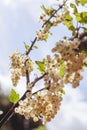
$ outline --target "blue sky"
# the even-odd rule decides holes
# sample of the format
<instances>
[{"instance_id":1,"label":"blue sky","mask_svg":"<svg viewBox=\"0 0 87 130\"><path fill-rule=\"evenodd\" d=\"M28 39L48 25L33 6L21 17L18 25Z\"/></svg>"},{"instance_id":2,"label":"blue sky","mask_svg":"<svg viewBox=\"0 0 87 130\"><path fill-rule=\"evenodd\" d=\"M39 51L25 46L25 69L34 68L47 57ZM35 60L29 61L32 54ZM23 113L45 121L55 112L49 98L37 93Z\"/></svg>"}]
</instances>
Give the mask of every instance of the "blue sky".
<instances>
[{"instance_id":1,"label":"blue sky","mask_svg":"<svg viewBox=\"0 0 87 130\"><path fill-rule=\"evenodd\" d=\"M23 42L30 43L30 41L34 39L36 30L40 29L40 24L37 22L39 17L41 13L40 5L44 3L45 3L45 5L49 6L53 4L55 7L55 0L35 0L37 1L29 0L0 0L0 84L2 85L2 89L7 92L12 86L10 78L9 66L10 62L9 61L9 57L11 53L18 49L19 51L24 52L24 46ZM59 130L78 130L76 129L83 130L87 130L87 81L87 71L85 71L84 73L83 71L84 79L80 84L79 88L75 89L73 89L69 86L65 86L66 95L64 96L64 100L62 103L61 109L58 113L56 117L49 123L47 125L48 130L54 130L52 129ZM68 33L66 29L66 28L61 25L60 27L52 29L53 35L54 36L50 36L47 43L43 42L39 42L35 44L39 45L39 50L32 51L31 55L32 59L38 59L38 60L45 56L48 53L50 53L50 49L54 46L55 42L59 39L61 39L64 34L70 35L69 31ZM24 78L19 84L18 88L17 89L18 92L22 93L24 89L24 80L25 82ZM63 32L62 30L63 27Z\"/></svg>"}]
</instances>

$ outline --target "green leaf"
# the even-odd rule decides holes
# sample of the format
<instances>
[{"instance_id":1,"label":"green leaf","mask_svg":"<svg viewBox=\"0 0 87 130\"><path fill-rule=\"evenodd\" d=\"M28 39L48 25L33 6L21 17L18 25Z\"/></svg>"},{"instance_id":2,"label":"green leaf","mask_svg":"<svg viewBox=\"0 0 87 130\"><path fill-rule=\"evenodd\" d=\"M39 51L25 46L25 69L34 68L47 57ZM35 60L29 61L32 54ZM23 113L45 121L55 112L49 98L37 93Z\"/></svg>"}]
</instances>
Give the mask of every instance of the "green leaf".
<instances>
[{"instance_id":1,"label":"green leaf","mask_svg":"<svg viewBox=\"0 0 87 130\"><path fill-rule=\"evenodd\" d=\"M79 13L76 13L76 20L81 23L84 24L86 24L87 22L87 12L83 12Z\"/></svg>"},{"instance_id":2,"label":"green leaf","mask_svg":"<svg viewBox=\"0 0 87 130\"><path fill-rule=\"evenodd\" d=\"M45 34L44 37L44 41L48 41L47 40L49 36L49 32Z\"/></svg>"},{"instance_id":3,"label":"green leaf","mask_svg":"<svg viewBox=\"0 0 87 130\"><path fill-rule=\"evenodd\" d=\"M82 18L81 17L81 13L76 13L76 19L79 23L80 22Z\"/></svg>"},{"instance_id":4,"label":"green leaf","mask_svg":"<svg viewBox=\"0 0 87 130\"><path fill-rule=\"evenodd\" d=\"M44 61L36 61L36 63L40 72L42 73L40 74L44 74L45 72L45 68Z\"/></svg>"},{"instance_id":5,"label":"green leaf","mask_svg":"<svg viewBox=\"0 0 87 130\"><path fill-rule=\"evenodd\" d=\"M48 9L48 15L51 16L55 10L51 7L51 8Z\"/></svg>"},{"instance_id":6,"label":"green leaf","mask_svg":"<svg viewBox=\"0 0 87 130\"><path fill-rule=\"evenodd\" d=\"M49 16L51 16L54 11L55 11L52 7L48 9L43 5L41 7L45 13Z\"/></svg>"},{"instance_id":7,"label":"green leaf","mask_svg":"<svg viewBox=\"0 0 87 130\"><path fill-rule=\"evenodd\" d=\"M83 5L87 4L87 0L79 0L79 2Z\"/></svg>"},{"instance_id":8,"label":"green leaf","mask_svg":"<svg viewBox=\"0 0 87 130\"><path fill-rule=\"evenodd\" d=\"M74 9L74 14L77 13L77 8L75 4L71 3L70 6L70 7Z\"/></svg>"},{"instance_id":9,"label":"green leaf","mask_svg":"<svg viewBox=\"0 0 87 130\"><path fill-rule=\"evenodd\" d=\"M69 13L68 16L67 14L63 23L65 25L66 25L68 29L74 31L75 29L74 25L73 24L73 19Z\"/></svg>"},{"instance_id":10,"label":"green leaf","mask_svg":"<svg viewBox=\"0 0 87 130\"><path fill-rule=\"evenodd\" d=\"M64 89L62 89L60 90L62 94L66 94Z\"/></svg>"},{"instance_id":11,"label":"green leaf","mask_svg":"<svg viewBox=\"0 0 87 130\"><path fill-rule=\"evenodd\" d=\"M53 25L53 23L49 21L46 25L49 30Z\"/></svg>"},{"instance_id":12,"label":"green leaf","mask_svg":"<svg viewBox=\"0 0 87 130\"><path fill-rule=\"evenodd\" d=\"M68 29L74 31L75 30L75 26L74 28L72 21L66 21L66 19L63 23L65 24L63 25L66 25Z\"/></svg>"},{"instance_id":13,"label":"green leaf","mask_svg":"<svg viewBox=\"0 0 87 130\"><path fill-rule=\"evenodd\" d=\"M34 46L35 49L38 49L38 46Z\"/></svg>"},{"instance_id":14,"label":"green leaf","mask_svg":"<svg viewBox=\"0 0 87 130\"><path fill-rule=\"evenodd\" d=\"M18 102L19 98L19 93L18 95L14 89L11 89L10 95L9 98L10 102L14 103L15 104Z\"/></svg>"},{"instance_id":15,"label":"green leaf","mask_svg":"<svg viewBox=\"0 0 87 130\"><path fill-rule=\"evenodd\" d=\"M36 129L34 130L46 130L45 126L40 126Z\"/></svg>"},{"instance_id":16,"label":"green leaf","mask_svg":"<svg viewBox=\"0 0 87 130\"><path fill-rule=\"evenodd\" d=\"M27 50L29 50L30 46L28 45L24 42L25 48Z\"/></svg>"},{"instance_id":17,"label":"green leaf","mask_svg":"<svg viewBox=\"0 0 87 130\"><path fill-rule=\"evenodd\" d=\"M61 78L64 77L65 73L65 70L66 66L63 60L62 60L60 65L59 70L58 76Z\"/></svg>"},{"instance_id":18,"label":"green leaf","mask_svg":"<svg viewBox=\"0 0 87 130\"><path fill-rule=\"evenodd\" d=\"M73 19L70 14L69 14L65 16L65 20L68 21L72 21Z\"/></svg>"},{"instance_id":19,"label":"green leaf","mask_svg":"<svg viewBox=\"0 0 87 130\"><path fill-rule=\"evenodd\" d=\"M87 28L84 28L84 31L87 32Z\"/></svg>"}]
</instances>

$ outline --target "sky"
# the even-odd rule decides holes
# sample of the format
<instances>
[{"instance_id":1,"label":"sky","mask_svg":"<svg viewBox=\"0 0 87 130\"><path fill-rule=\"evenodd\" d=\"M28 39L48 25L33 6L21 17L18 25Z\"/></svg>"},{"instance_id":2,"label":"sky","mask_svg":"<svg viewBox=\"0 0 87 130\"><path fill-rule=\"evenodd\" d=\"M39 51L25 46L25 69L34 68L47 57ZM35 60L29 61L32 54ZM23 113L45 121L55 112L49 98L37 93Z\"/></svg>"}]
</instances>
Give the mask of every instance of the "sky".
<instances>
[{"instance_id":1,"label":"sky","mask_svg":"<svg viewBox=\"0 0 87 130\"><path fill-rule=\"evenodd\" d=\"M36 30L39 30L41 26L38 22L39 15L41 14L41 10L40 6L41 4L45 4L47 6L53 5L56 6L56 0L7 0L0 0L0 86L1 84L3 90L7 93L11 89L12 85L10 78L10 69L9 64L10 66L9 56L16 50L18 50L23 53L25 51L23 42L25 42L30 44L32 39L34 39ZM58 113L54 119L49 123L47 123L47 126L48 130L78 130L76 129L83 130L87 130L87 81L87 70L84 70L86 71L82 73L84 77L84 78L81 82L79 87L75 89L73 89L68 85L65 87L66 95L64 95L64 99L62 103L60 111ZM35 44L39 46L39 49L31 52L31 58L35 60L35 59L39 60L44 57L48 54L50 54L50 49L54 46L55 42L62 38L62 35L65 34L70 35L66 28L61 25L60 27L52 29L52 31L53 35L49 37L48 42L38 42ZM21 93L23 94L24 88L24 83L25 79L23 79L19 84L16 90ZM63 27L63 32L62 30Z\"/></svg>"}]
</instances>

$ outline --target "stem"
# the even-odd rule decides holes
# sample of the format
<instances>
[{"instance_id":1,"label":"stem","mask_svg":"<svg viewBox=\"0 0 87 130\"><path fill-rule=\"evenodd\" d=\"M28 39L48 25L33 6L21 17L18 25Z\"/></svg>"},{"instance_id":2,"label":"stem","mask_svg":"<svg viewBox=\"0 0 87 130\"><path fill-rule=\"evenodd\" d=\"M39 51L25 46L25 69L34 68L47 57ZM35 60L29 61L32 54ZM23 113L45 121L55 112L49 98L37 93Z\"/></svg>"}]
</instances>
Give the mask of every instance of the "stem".
<instances>
[{"instance_id":1,"label":"stem","mask_svg":"<svg viewBox=\"0 0 87 130\"><path fill-rule=\"evenodd\" d=\"M59 8L53 12L53 13L48 19L48 21L47 19L45 23L43 23L42 27L48 23L51 19L53 17L54 17L57 12L61 9L62 9L66 2L65 2L60 6L59 7ZM31 51L33 47L37 40L37 37L35 37L34 40L33 40L31 45L29 49L26 53L26 55L30 55L29 54Z\"/></svg>"},{"instance_id":2,"label":"stem","mask_svg":"<svg viewBox=\"0 0 87 130\"><path fill-rule=\"evenodd\" d=\"M43 75L35 79L32 83L33 83L32 87L34 87L36 83L40 80L46 75L48 74L46 73L43 74Z\"/></svg>"},{"instance_id":3,"label":"stem","mask_svg":"<svg viewBox=\"0 0 87 130\"><path fill-rule=\"evenodd\" d=\"M37 93L47 89L48 91L49 87L45 87L47 88L43 88L37 91L32 94L33 95L37 94Z\"/></svg>"},{"instance_id":4,"label":"stem","mask_svg":"<svg viewBox=\"0 0 87 130\"><path fill-rule=\"evenodd\" d=\"M29 74L28 70L27 69L26 72L26 84L27 86L30 81Z\"/></svg>"},{"instance_id":5,"label":"stem","mask_svg":"<svg viewBox=\"0 0 87 130\"><path fill-rule=\"evenodd\" d=\"M32 49L37 39L37 38L36 36L34 40L33 40L31 45L29 49L26 53L26 55L28 55Z\"/></svg>"},{"instance_id":6,"label":"stem","mask_svg":"<svg viewBox=\"0 0 87 130\"><path fill-rule=\"evenodd\" d=\"M49 18L42 26L43 28L44 26L45 25L50 21L52 17L54 17L57 12L61 9L62 9L62 8L65 4L64 2L58 9L53 12L53 13Z\"/></svg>"}]
</instances>

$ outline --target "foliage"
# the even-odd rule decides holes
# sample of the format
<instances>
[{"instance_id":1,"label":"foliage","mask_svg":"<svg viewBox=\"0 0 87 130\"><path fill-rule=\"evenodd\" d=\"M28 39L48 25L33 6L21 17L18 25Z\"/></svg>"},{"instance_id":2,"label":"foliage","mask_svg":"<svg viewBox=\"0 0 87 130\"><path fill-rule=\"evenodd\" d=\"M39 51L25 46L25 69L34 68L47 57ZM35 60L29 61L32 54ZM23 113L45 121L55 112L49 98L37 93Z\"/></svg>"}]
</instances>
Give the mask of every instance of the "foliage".
<instances>
[{"instance_id":1,"label":"foliage","mask_svg":"<svg viewBox=\"0 0 87 130\"><path fill-rule=\"evenodd\" d=\"M10 102L14 103L15 104L18 102L19 98L19 93L18 95L14 89L11 89L10 96L9 95Z\"/></svg>"},{"instance_id":2,"label":"foliage","mask_svg":"<svg viewBox=\"0 0 87 130\"><path fill-rule=\"evenodd\" d=\"M46 73L45 72L45 68L44 61L36 61L36 63L38 67L38 69L41 73L42 74Z\"/></svg>"},{"instance_id":3,"label":"foliage","mask_svg":"<svg viewBox=\"0 0 87 130\"><path fill-rule=\"evenodd\" d=\"M43 126L40 126L36 129L34 130L45 130L47 129Z\"/></svg>"}]
</instances>

